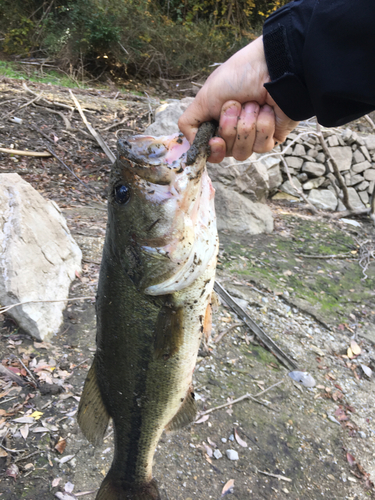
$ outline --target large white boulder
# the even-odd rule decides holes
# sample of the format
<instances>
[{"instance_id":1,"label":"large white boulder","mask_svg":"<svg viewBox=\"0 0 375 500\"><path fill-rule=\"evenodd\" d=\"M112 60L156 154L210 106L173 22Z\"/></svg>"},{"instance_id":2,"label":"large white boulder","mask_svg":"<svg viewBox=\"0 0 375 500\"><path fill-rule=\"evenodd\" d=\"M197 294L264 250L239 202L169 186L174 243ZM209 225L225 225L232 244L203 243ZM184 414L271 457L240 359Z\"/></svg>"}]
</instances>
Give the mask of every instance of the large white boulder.
<instances>
[{"instance_id":1,"label":"large white boulder","mask_svg":"<svg viewBox=\"0 0 375 500\"><path fill-rule=\"evenodd\" d=\"M29 184L17 174L0 174L0 306L7 306L26 301L48 301L68 298L70 284L75 278L76 271L80 272L82 253L71 235L64 218L56 203L46 200ZM51 302L27 303L10 309L8 313L23 329L34 337L41 340L47 339L58 331L63 319L63 311L67 302Z\"/></svg>"}]
</instances>

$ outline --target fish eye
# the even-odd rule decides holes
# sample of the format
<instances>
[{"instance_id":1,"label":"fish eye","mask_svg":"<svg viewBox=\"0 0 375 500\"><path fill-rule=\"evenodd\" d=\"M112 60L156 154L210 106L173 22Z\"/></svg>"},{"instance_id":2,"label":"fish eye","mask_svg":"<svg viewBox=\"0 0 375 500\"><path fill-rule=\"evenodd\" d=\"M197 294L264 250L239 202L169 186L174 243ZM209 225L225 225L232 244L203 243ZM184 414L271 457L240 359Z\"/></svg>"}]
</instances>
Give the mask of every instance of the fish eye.
<instances>
[{"instance_id":1,"label":"fish eye","mask_svg":"<svg viewBox=\"0 0 375 500\"><path fill-rule=\"evenodd\" d=\"M115 200L118 204L123 205L127 203L129 201L130 197L130 190L127 186L123 185L119 185L115 187L115 192L114 194Z\"/></svg>"}]
</instances>

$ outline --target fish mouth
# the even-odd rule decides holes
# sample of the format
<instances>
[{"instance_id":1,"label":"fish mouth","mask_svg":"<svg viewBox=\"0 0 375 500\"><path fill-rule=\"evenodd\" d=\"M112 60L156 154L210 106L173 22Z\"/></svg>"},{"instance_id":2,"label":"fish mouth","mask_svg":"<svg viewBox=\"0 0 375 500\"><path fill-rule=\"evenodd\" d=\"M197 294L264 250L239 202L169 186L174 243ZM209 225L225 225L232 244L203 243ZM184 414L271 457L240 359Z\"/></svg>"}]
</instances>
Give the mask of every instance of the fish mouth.
<instances>
[{"instance_id":1,"label":"fish mouth","mask_svg":"<svg viewBox=\"0 0 375 500\"><path fill-rule=\"evenodd\" d=\"M190 145L186 138L181 134L176 134L171 136L156 137L139 135L129 138L119 139L118 144L119 159L121 163L145 180L158 184L170 184L175 173L182 173L186 165L186 158Z\"/></svg>"}]
</instances>

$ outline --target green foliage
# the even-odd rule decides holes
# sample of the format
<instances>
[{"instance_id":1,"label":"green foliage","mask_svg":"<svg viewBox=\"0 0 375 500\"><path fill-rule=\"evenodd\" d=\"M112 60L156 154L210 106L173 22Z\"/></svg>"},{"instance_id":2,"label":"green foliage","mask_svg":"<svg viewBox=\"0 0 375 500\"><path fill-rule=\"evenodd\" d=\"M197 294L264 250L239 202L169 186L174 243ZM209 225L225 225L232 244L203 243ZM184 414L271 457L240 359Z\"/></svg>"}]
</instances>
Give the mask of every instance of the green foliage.
<instances>
[{"instance_id":1,"label":"green foliage","mask_svg":"<svg viewBox=\"0 0 375 500\"><path fill-rule=\"evenodd\" d=\"M169 78L199 72L209 72L209 64L222 61L256 37L254 27L259 27L263 16L288 0L74 0L0 0L0 30L4 35L2 49L11 54L26 54L39 51L58 59L71 71L72 66L96 75L108 70L114 75L123 73L165 77Z\"/></svg>"}]
</instances>

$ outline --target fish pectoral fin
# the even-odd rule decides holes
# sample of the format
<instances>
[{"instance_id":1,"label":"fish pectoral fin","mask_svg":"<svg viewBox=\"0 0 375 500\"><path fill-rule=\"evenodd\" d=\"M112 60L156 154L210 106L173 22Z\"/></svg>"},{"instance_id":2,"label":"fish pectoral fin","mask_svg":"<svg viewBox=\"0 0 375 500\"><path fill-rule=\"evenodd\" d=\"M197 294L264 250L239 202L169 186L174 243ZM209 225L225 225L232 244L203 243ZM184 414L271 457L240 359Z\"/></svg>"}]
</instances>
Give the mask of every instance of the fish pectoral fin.
<instances>
[{"instance_id":1,"label":"fish pectoral fin","mask_svg":"<svg viewBox=\"0 0 375 500\"><path fill-rule=\"evenodd\" d=\"M183 401L181 406L176 414L168 424L165 428L166 431L172 431L180 429L188 425L193 422L195 418L197 413L197 409L194 394L193 387L191 386L188 391Z\"/></svg>"},{"instance_id":2,"label":"fish pectoral fin","mask_svg":"<svg viewBox=\"0 0 375 500\"><path fill-rule=\"evenodd\" d=\"M80 427L84 435L92 444L97 445L102 442L110 417L104 405L97 381L95 358L89 371L85 382L78 409L77 420Z\"/></svg>"}]
</instances>

